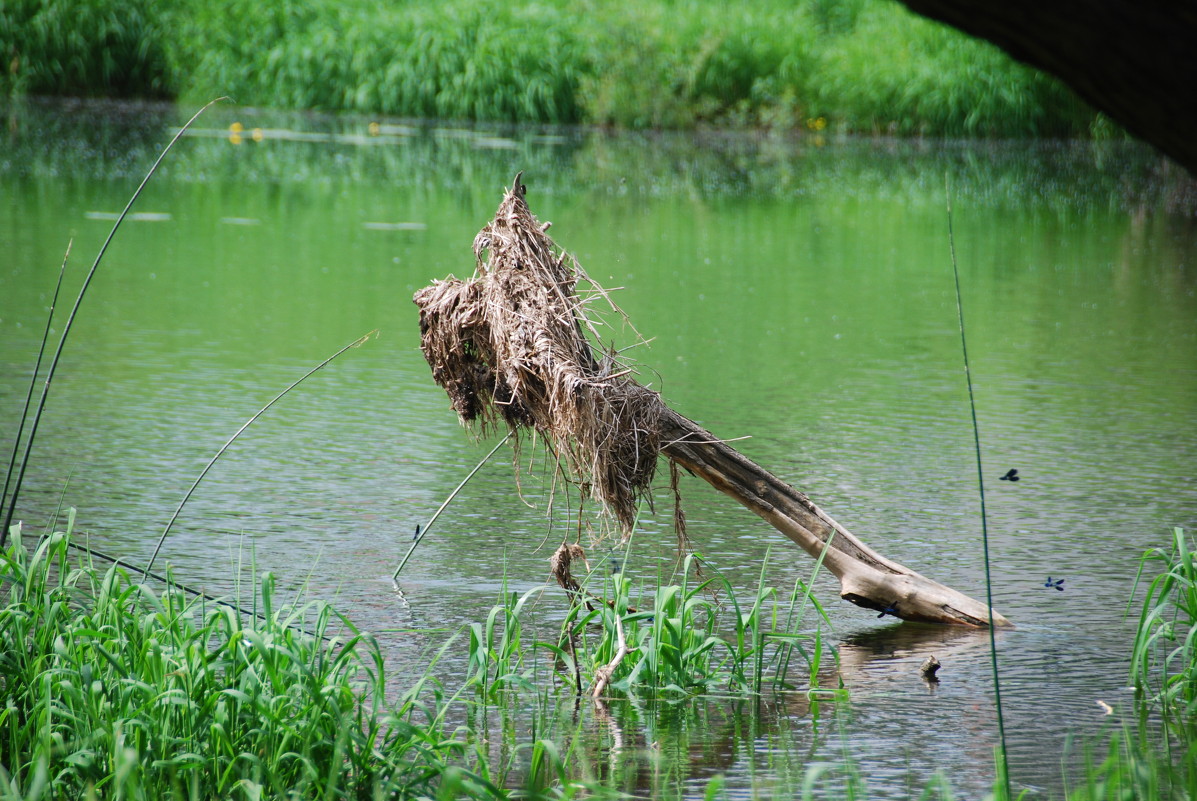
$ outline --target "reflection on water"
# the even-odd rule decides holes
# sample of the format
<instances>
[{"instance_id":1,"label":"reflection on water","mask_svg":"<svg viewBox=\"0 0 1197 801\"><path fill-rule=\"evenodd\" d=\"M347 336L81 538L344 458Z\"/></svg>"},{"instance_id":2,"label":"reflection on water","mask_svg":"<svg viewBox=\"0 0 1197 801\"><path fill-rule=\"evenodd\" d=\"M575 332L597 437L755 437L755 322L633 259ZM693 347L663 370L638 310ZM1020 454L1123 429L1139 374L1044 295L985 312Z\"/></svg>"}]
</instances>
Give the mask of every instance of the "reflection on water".
<instances>
[{"instance_id":1,"label":"reflection on water","mask_svg":"<svg viewBox=\"0 0 1197 801\"><path fill-rule=\"evenodd\" d=\"M546 521L548 474L524 463L517 495L510 454L492 460L447 511L392 590L390 575L421 524L488 449L462 432L420 355L412 292L437 278L474 269L470 244L517 170L524 169L531 206L594 277L609 285L651 346L639 352L644 374L675 408L726 438L750 435L740 450L793 483L883 554L978 598L984 591L972 445L946 242L944 175L950 180L986 474L996 608L1019 624L997 638L1014 781L1058 789L1065 736L1099 730L1105 715L1097 700L1123 710L1130 629L1122 614L1139 555L1176 525L1197 526L1193 467L1197 446L1197 291L1191 187L1144 149L1124 143L967 143L811 140L708 134L616 136L587 130L443 129L417 122L282 115L226 107L204 117L207 134L182 140L137 206L152 217L126 221L91 288L59 371L19 512L36 529L63 497L98 544L144 560L184 491L220 445L275 393L343 345L376 327L383 335L319 372L249 429L209 474L171 533L164 554L187 582L228 592L239 569L273 570L281 588L335 601L359 625L377 632L401 682L446 635L487 611L505 588L521 592L547 580L547 558L576 513L562 503ZM836 600L836 583L820 578L815 589L831 613L850 701L812 709L802 696L673 705L626 702L580 713L595 776L644 796L672 786L696 798L716 773L738 794L799 787L806 764L855 756L874 796L900 798L941 770L961 796L976 797L990 785L996 732L987 636L894 624ZM10 106L0 164L0 431L14 432L61 253L75 236L69 293L159 147L186 115L167 107ZM694 546L734 580L753 588L767 554L766 581L780 588L810 574L811 562L761 522L688 476L681 483ZM655 512L645 512L627 570L649 586L674 562L670 494L661 486ZM929 689L917 669L929 653L941 660L940 684ZM439 668L451 682L464 660L452 647ZM550 621L563 603L551 590L540 606Z\"/></svg>"}]
</instances>

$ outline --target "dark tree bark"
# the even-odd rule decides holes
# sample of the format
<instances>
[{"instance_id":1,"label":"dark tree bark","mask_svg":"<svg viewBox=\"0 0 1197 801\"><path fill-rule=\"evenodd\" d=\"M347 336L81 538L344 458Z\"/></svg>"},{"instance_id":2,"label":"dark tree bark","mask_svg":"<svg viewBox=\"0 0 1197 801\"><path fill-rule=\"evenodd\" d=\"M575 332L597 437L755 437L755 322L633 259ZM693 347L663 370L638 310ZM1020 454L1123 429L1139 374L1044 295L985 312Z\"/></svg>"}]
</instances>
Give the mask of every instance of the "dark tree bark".
<instances>
[{"instance_id":1,"label":"dark tree bark","mask_svg":"<svg viewBox=\"0 0 1197 801\"><path fill-rule=\"evenodd\" d=\"M1146 141L1197 175L1197 5L1181 0L971 0L901 0L914 11L994 43L1015 58L1061 79L1086 101L1121 124L1128 132Z\"/></svg>"}]
</instances>

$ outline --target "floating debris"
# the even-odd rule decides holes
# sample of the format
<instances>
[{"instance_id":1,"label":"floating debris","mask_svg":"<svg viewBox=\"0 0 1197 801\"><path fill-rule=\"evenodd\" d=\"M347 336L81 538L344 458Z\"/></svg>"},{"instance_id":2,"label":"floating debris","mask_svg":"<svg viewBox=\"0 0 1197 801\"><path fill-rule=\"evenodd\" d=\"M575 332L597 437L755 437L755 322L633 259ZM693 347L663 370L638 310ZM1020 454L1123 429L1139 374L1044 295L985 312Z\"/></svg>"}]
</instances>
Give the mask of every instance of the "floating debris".
<instances>
[{"instance_id":1,"label":"floating debris","mask_svg":"<svg viewBox=\"0 0 1197 801\"><path fill-rule=\"evenodd\" d=\"M418 222L398 222L394 223L382 222L365 222L362 227L368 230L403 231L427 230L427 224Z\"/></svg>"},{"instance_id":2,"label":"floating debris","mask_svg":"<svg viewBox=\"0 0 1197 801\"><path fill-rule=\"evenodd\" d=\"M473 141L474 147L481 149L501 149L512 150L517 149L518 143L514 140L501 137L479 137Z\"/></svg>"},{"instance_id":3,"label":"floating debris","mask_svg":"<svg viewBox=\"0 0 1197 801\"><path fill-rule=\"evenodd\" d=\"M171 220L171 214L167 213L143 212L133 212L125 216L125 221L142 222L159 222ZM120 213L116 212L89 211L84 214L85 218L91 220L114 221L121 219Z\"/></svg>"},{"instance_id":4,"label":"floating debris","mask_svg":"<svg viewBox=\"0 0 1197 801\"><path fill-rule=\"evenodd\" d=\"M419 129L405 125L377 124L377 135L405 137L415 136L419 133ZM370 131L374 132L373 127Z\"/></svg>"},{"instance_id":5,"label":"floating debris","mask_svg":"<svg viewBox=\"0 0 1197 801\"><path fill-rule=\"evenodd\" d=\"M942 665L935 656L931 655L920 666L920 672L925 679L930 682L940 682L936 674Z\"/></svg>"}]
</instances>

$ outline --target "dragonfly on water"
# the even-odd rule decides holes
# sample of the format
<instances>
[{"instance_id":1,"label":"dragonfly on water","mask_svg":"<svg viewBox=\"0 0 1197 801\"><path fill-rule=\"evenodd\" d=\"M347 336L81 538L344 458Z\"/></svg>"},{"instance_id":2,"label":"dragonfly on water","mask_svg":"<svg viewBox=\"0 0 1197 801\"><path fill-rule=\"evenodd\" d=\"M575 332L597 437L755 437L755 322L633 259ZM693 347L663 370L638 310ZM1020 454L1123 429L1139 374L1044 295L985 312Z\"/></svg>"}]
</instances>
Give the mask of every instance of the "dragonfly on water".
<instances>
[{"instance_id":1,"label":"dragonfly on water","mask_svg":"<svg viewBox=\"0 0 1197 801\"><path fill-rule=\"evenodd\" d=\"M1047 588L1054 588L1060 591L1064 591L1063 583L1065 579L1061 578L1054 581L1048 575L1047 580L1043 586Z\"/></svg>"},{"instance_id":2,"label":"dragonfly on water","mask_svg":"<svg viewBox=\"0 0 1197 801\"><path fill-rule=\"evenodd\" d=\"M1000 480L1008 480L1006 481L1016 482L1020 480L1017 469L1010 469L1006 474L1000 477Z\"/></svg>"}]
</instances>

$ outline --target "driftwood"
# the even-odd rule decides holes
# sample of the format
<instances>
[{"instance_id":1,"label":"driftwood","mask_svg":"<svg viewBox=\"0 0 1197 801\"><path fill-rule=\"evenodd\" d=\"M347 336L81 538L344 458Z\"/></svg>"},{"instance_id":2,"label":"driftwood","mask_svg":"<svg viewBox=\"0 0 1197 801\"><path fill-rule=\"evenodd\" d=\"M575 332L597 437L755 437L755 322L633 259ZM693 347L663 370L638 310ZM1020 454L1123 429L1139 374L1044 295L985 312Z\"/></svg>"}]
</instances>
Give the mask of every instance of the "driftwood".
<instances>
[{"instance_id":1,"label":"driftwood","mask_svg":"<svg viewBox=\"0 0 1197 801\"><path fill-rule=\"evenodd\" d=\"M607 296L568 254L558 250L528 209L519 175L489 225L475 238L476 274L471 278L441 280L417 292L424 355L462 420L485 428L503 425L517 436L528 429L538 433L583 495L599 502L627 532L633 525L638 504L647 497L661 455L748 507L824 564L841 581L841 596L857 605L902 619L979 626L1012 624L983 604L881 556L848 532L801 493L668 407L655 392L634 381L632 367L615 354L596 351L601 316L592 307L599 302L618 312ZM579 293L579 281L590 288Z\"/></svg>"}]
</instances>

